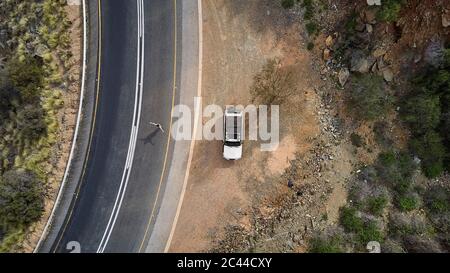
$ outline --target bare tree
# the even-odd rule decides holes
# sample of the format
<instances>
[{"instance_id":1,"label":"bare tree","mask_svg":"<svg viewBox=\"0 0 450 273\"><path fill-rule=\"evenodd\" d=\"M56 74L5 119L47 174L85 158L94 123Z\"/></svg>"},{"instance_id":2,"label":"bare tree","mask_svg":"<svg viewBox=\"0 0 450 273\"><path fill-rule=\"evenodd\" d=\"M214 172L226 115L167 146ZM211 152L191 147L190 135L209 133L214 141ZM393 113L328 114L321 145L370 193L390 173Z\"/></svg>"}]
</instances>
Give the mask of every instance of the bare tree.
<instances>
[{"instance_id":1,"label":"bare tree","mask_svg":"<svg viewBox=\"0 0 450 273\"><path fill-rule=\"evenodd\" d=\"M264 66L261 72L254 77L254 82L251 90L251 94L253 98L253 101L257 101L263 104L281 104L289 97L296 93L297 89L293 70L289 67L282 67L279 60L271 59Z\"/></svg>"}]
</instances>

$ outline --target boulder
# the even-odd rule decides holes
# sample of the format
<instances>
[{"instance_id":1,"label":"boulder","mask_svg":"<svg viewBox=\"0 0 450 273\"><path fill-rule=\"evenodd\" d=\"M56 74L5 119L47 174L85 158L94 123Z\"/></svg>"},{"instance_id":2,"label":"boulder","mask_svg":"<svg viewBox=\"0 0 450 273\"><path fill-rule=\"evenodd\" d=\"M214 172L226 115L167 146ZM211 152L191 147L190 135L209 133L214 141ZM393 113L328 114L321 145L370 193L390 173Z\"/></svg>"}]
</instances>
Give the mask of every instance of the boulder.
<instances>
[{"instance_id":1,"label":"boulder","mask_svg":"<svg viewBox=\"0 0 450 273\"><path fill-rule=\"evenodd\" d=\"M374 6L375 5L380 6L381 4L381 0L367 0L367 4L370 6Z\"/></svg>"},{"instance_id":2,"label":"boulder","mask_svg":"<svg viewBox=\"0 0 450 273\"><path fill-rule=\"evenodd\" d=\"M323 58L326 62L327 61L331 58L331 53L330 49L326 48L327 49L324 49L323 54Z\"/></svg>"},{"instance_id":3,"label":"boulder","mask_svg":"<svg viewBox=\"0 0 450 273\"><path fill-rule=\"evenodd\" d=\"M338 74L338 79L341 86L344 87L347 82L350 75L350 74L349 70L345 67L346 68L341 68L341 69Z\"/></svg>"},{"instance_id":4,"label":"boulder","mask_svg":"<svg viewBox=\"0 0 450 273\"><path fill-rule=\"evenodd\" d=\"M364 12L364 22L370 24L374 24L376 23L377 13L376 15L376 10L372 9L366 9Z\"/></svg>"},{"instance_id":5,"label":"boulder","mask_svg":"<svg viewBox=\"0 0 450 273\"><path fill-rule=\"evenodd\" d=\"M332 36L331 35L326 38L325 43L328 48L331 48L333 46L334 42L334 40Z\"/></svg>"},{"instance_id":6,"label":"boulder","mask_svg":"<svg viewBox=\"0 0 450 273\"><path fill-rule=\"evenodd\" d=\"M382 72L383 77L386 82L392 82L394 78L394 75L392 69L388 68L385 68Z\"/></svg>"},{"instance_id":7,"label":"boulder","mask_svg":"<svg viewBox=\"0 0 450 273\"><path fill-rule=\"evenodd\" d=\"M372 56L375 58L378 58L384 56L386 54L386 50L382 48L377 48L372 52Z\"/></svg>"},{"instance_id":8,"label":"boulder","mask_svg":"<svg viewBox=\"0 0 450 273\"><path fill-rule=\"evenodd\" d=\"M368 60L361 52L357 51L351 56L351 66L350 70L354 72L365 73L366 73L369 71L370 67L369 61Z\"/></svg>"},{"instance_id":9,"label":"boulder","mask_svg":"<svg viewBox=\"0 0 450 273\"><path fill-rule=\"evenodd\" d=\"M380 71L385 69L387 66L387 64L385 62L383 57L379 57L376 62L378 70L380 70Z\"/></svg>"},{"instance_id":10,"label":"boulder","mask_svg":"<svg viewBox=\"0 0 450 273\"><path fill-rule=\"evenodd\" d=\"M34 55L41 57L45 56L43 55L49 52L49 50L46 46L42 44L38 44L34 49Z\"/></svg>"},{"instance_id":11,"label":"boulder","mask_svg":"<svg viewBox=\"0 0 450 273\"><path fill-rule=\"evenodd\" d=\"M443 14L442 15L442 26L445 27L445 28L450 26L450 13L445 13Z\"/></svg>"},{"instance_id":12,"label":"boulder","mask_svg":"<svg viewBox=\"0 0 450 273\"><path fill-rule=\"evenodd\" d=\"M445 53L445 50L443 42L438 38L434 37L427 46L424 53L424 61L429 64L435 67L437 67L443 62Z\"/></svg>"}]
</instances>

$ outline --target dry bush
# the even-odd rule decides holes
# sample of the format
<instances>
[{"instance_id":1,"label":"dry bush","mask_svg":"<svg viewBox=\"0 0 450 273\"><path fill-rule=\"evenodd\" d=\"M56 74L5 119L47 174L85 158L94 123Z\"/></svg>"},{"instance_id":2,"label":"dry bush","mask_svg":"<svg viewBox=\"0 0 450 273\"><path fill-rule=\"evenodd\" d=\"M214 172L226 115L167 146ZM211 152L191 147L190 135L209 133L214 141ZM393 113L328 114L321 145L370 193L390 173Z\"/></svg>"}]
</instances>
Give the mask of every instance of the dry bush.
<instances>
[{"instance_id":1,"label":"dry bush","mask_svg":"<svg viewBox=\"0 0 450 273\"><path fill-rule=\"evenodd\" d=\"M258 73L254 78L254 82L250 92L253 98L253 101L257 101L260 103L268 105L275 104L281 104L289 97L295 94L297 90L297 84L294 75L294 70L290 67L283 67L279 60L272 59L265 64L261 72Z\"/></svg>"}]
</instances>

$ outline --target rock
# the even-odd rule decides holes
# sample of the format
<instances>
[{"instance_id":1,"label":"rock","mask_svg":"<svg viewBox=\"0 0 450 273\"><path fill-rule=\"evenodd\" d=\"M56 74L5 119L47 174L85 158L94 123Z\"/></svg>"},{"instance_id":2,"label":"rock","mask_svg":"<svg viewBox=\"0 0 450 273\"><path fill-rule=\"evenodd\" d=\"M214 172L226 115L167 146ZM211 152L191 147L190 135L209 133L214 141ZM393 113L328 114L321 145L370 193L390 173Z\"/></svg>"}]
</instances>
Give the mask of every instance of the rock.
<instances>
[{"instance_id":1,"label":"rock","mask_svg":"<svg viewBox=\"0 0 450 273\"><path fill-rule=\"evenodd\" d=\"M39 44L35 47L34 52L34 53L36 56L43 57L44 55L45 54L49 52L49 50L46 46L42 44Z\"/></svg>"},{"instance_id":2,"label":"rock","mask_svg":"<svg viewBox=\"0 0 450 273\"><path fill-rule=\"evenodd\" d=\"M288 182L288 187L291 188L294 186L294 182L293 184L292 180L289 179Z\"/></svg>"},{"instance_id":3,"label":"rock","mask_svg":"<svg viewBox=\"0 0 450 273\"><path fill-rule=\"evenodd\" d=\"M450 26L450 13L445 13L443 14L442 15L442 26L445 27L445 28Z\"/></svg>"},{"instance_id":4,"label":"rock","mask_svg":"<svg viewBox=\"0 0 450 273\"><path fill-rule=\"evenodd\" d=\"M369 71L370 67L368 60L361 52L358 51L351 55L351 66L350 70L354 72L365 73L366 73Z\"/></svg>"},{"instance_id":5,"label":"rock","mask_svg":"<svg viewBox=\"0 0 450 273\"><path fill-rule=\"evenodd\" d=\"M81 4L81 0L68 0L67 3L69 6L75 6L73 5L78 6Z\"/></svg>"},{"instance_id":6,"label":"rock","mask_svg":"<svg viewBox=\"0 0 450 273\"><path fill-rule=\"evenodd\" d=\"M376 23L376 19L377 15L376 14L376 10L374 9L366 9L364 12L364 19L365 23L371 24L375 24Z\"/></svg>"},{"instance_id":7,"label":"rock","mask_svg":"<svg viewBox=\"0 0 450 273\"><path fill-rule=\"evenodd\" d=\"M332 36L331 35L327 37L325 43L328 48L331 48L333 46L334 42L334 40Z\"/></svg>"},{"instance_id":8,"label":"rock","mask_svg":"<svg viewBox=\"0 0 450 273\"><path fill-rule=\"evenodd\" d=\"M372 52L372 56L376 58L378 58L384 56L386 54L386 50L382 48L377 48Z\"/></svg>"},{"instance_id":9,"label":"rock","mask_svg":"<svg viewBox=\"0 0 450 273\"><path fill-rule=\"evenodd\" d=\"M373 32L373 28L371 24L366 24L366 30L368 33L372 33Z\"/></svg>"},{"instance_id":10,"label":"rock","mask_svg":"<svg viewBox=\"0 0 450 273\"><path fill-rule=\"evenodd\" d=\"M8 40L8 34L6 29L0 29L0 43L1 43L5 44Z\"/></svg>"},{"instance_id":11,"label":"rock","mask_svg":"<svg viewBox=\"0 0 450 273\"><path fill-rule=\"evenodd\" d=\"M388 82L392 82L394 77L394 75L392 69L388 68L387 68L383 70L382 73L384 80Z\"/></svg>"},{"instance_id":12,"label":"rock","mask_svg":"<svg viewBox=\"0 0 450 273\"><path fill-rule=\"evenodd\" d=\"M331 58L331 53L330 49L326 48L323 52L323 58L326 62L327 61Z\"/></svg>"},{"instance_id":13,"label":"rock","mask_svg":"<svg viewBox=\"0 0 450 273\"><path fill-rule=\"evenodd\" d=\"M347 82L350 75L350 73L348 69L346 68L342 68L339 72L338 76L339 82L342 87L344 87Z\"/></svg>"},{"instance_id":14,"label":"rock","mask_svg":"<svg viewBox=\"0 0 450 273\"><path fill-rule=\"evenodd\" d=\"M387 66L387 64L385 63L383 58L382 57L378 57L380 58L377 58L377 62L376 62L378 70L381 70L379 71L384 70Z\"/></svg>"},{"instance_id":15,"label":"rock","mask_svg":"<svg viewBox=\"0 0 450 273\"><path fill-rule=\"evenodd\" d=\"M374 63L371 68L371 72L373 73L377 73L378 71L377 63Z\"/></svg>"},{"instance_id":16,"label":"rock","mask_svg":"<svg viewBox=\"0 0 450 273\"><path fill-rule=\"evenodd\" d=\"M374 6L375 5L380 6L381 4L381 0L367 0L367 4L370 6Z\"/></svg>"},{"instance_id":17,"label":"rock","mask_svg":"<svg viewBox=\"0 0 450 273\"><path fill-rule=\"evenodd\" d=\"M365 24L363 23L357 23L355 27L355 30L359 32L363 32L365 29Z\"/></svg>"},{"instance_id":18,"label":"rock","mask_svg":"<svg viewBox=\"0 0 450 273\"><path fill-rule=\"evenodd\" d=\"M426 48L424 54L424 61L431 65L435 67L437 67L443 62L445 53L443 42L439 40L439 39L435 37L430 42Z\"/></svg>"},{"instance_id":19,"label":"rock","mask_svg":"<svg viewBox=\"0 0 450 273\"><path fill-rule=\"evenodd\" d=\"M416 64L420 62L422 60L422 56L420 54L416 54L418 55L415 55L414 59L414 63Z\"/></svg>"}]
</instances>

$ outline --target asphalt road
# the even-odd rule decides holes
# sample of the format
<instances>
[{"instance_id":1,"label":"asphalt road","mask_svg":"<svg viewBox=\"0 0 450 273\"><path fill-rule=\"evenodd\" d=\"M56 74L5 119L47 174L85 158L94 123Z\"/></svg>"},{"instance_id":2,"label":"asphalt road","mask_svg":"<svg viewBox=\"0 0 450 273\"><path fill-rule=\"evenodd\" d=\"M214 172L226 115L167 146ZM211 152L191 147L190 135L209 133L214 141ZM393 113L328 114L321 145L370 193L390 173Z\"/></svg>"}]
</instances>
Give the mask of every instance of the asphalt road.
<instances>
[{"instance_id":1,"label":"asphalt road","mask_svg":"<svg viewBox=\"0 0 450 273\"><path fill-rule=\"evenodd\" d=\"M60 232L52 250L56 252L68 252L67 247L69 242L78 242L82 252L143 252L150 236L155 218L159 208L167 177L167 165L171 158L173 148L168 132L171 122L171 113L173 105L179 100L177 91L179 68L178 64L180 33L179 18L182 1L168 0L103 0L101 7L102 26L99 93L92 140L86 168L78 196ZM163 133L148 122L161 123L166 132Z\"/></svg>"}]
</instances>

